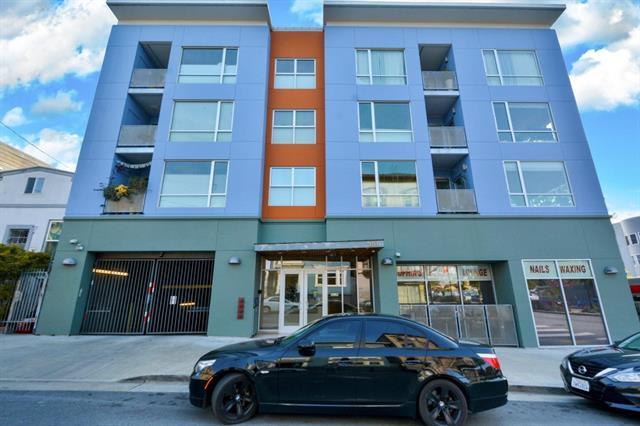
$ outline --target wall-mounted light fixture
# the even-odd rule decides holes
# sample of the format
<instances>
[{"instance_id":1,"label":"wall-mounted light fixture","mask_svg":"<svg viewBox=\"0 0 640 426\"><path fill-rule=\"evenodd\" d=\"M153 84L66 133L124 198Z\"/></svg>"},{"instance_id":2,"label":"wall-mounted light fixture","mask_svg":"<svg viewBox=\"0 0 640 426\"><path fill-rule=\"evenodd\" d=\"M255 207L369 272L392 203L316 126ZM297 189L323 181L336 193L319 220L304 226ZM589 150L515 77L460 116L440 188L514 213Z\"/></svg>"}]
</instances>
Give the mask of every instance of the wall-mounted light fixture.
<instances>
[{"instance_id":1,"label":"wall-mounted light fixture","mask_svg":"<svg viewBox=\"0 0 640 426\"><path fill-rule=\"evenodd\" d=\"M76 259L72 257L69 257L62 260L62 265L67 266L75 266L77 265L77 261Z\"/></svg>"},{"instance_id":2,"label":"wall-mounted light fixture","mask_svg":"<svg viewBox=\"0 0 640 426\"><path fill-rule=\"evenodd\" d=\"M382 260L382 265L393 265L393 259L390 257L384 257Z\"/></svg>"},{"instance_id":3,"label":"wall-mounted light fixture","mask_svg":"<svg viewBox=\"0 0 640 426\"><path fill-rule=\"evenodd\" d=\"M80 244L78 244L75 249L77 251L82 251L84 250L84 246Z\"/></svg>"},{"instance_id":4,"label":"wall-mounted light fixture","mask_svg":"<svg viewBox=\"0 0 640 426\"><path fill-rule=\"evenodd\" d=\"M617 268L610 266L606 266L603 271L605 275L614 275L618 273L618 272Z\"/></svg>"},{"instance_id":5,"label":"wall-mounted light fixture","mask_svg":"<svg viewBox=\"0 0 640 426\"><path fill-rule=\"evenodd\" d=\"M78 239L71 239L70 241L69 239L69 244L74 245L78 244Z\"/></svg>"},{"instance_id":6,"label":"wall-mounted light fixture","mask_svg":"<svg viewBox=\"0 0 640 426\"><path fill-rule=\"evenodd\" d=\"M400 252L396 252L395 255L396 258L400 258L401 257L401 253Z\"/></svg>"},{"instance_id":7,"label":"wall-mounted light fixture","mask_svg":"<svg viewBox=\"0 0 640 426\"><path fill-rule=\"evenodd\" d=\"M228 264L233 265L237 265L241 264L241 261L240 257L236 256L233 256L228 259Z\"/></svg>"}]
</instances>

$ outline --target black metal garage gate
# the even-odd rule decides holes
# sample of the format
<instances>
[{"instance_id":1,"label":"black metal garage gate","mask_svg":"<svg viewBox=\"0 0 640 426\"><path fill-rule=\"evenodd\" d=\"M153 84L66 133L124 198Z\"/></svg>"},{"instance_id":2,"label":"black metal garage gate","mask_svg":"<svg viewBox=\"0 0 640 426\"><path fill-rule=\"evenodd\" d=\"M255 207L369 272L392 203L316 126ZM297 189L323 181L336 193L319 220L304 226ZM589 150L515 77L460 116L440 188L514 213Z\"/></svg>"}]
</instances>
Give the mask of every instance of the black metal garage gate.
<instances>
[{"instance_id":1,"label":"black metal garage gate","mask_svg":"<svg viewBox=\"0 0 640 426\"><path fill-rule=\"evenodd\" d=\"M207 330L213 273L213 259L99 259L94 262L91 286L80 334L205 334Z\"/></svg>"}]
</instances>

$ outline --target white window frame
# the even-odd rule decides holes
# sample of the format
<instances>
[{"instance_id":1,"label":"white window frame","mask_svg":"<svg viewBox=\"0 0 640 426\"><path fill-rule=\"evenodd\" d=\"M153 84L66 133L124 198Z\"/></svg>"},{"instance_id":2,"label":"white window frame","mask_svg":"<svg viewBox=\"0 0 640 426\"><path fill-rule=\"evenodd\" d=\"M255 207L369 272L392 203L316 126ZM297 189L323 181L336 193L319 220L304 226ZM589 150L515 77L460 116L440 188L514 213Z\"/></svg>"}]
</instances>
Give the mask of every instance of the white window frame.
<instances>
[{"instance_id":1,"label":"white window frame","mask_svg":"<svg viewBox=\"0 0 640 426\"><path fill-rule=\"evenodd\" d=\"M299 166L285 167L278 166L274 167L270 167L269 174L269 184L268 205L275 207L315 207L317 204L317 171L316 167ZM298 205L294 204L294 188L314 188L314 205ZM290 195L289 204L285 205L279 204L271 204L270 196L272 188L286 188L290 190ZM295 169L313 169L313 185L295 185ZM291 179L291 185L280 185L274 186L272 181L274 169L289 170Z\"/></svg>"},{"instance_id":2,"label":"white window frame","mask_svg":"<svg viewBox=\"0 0 640 426\"><path fill-rule=\"evenodd\" d=\"M366 83L360 83L357 78L367 77L369 80L368 86L369 85L374 85L373 80L374 77L380 77L401 78L405 79L403 84L393 84L397 86L407 85L406 57L405 53L405 49L401 48L396 49L392 48L385 49L371 48L355 48L356 68L356 85L367 85ZM404 75L374 75L372 69L371 51L387 51L402 52L403 61L403 65ZM358 73L358 62L357 57L359 51L366 51L368 60L368 67L369 71L368 74Z\"/></svg>"},{"instance_id":3,"label":"white window frame","mask_svg":"<svg viewBox=\"0 0 640 426\"><path fill-rule=\"evenodd\" d=\"M44 177L31 176L27 178L27 182L25 186L24 194L41 194L43 191L45 181L45 177ZM27 192L28 185L30 179L34 179L34 183L31 192Z\"/></svg>"},{"instance_id":4,"label":"white window frame","mask_svg":"<svg viewBox=\"0 0 640 426\"><path fill-rule=\"evenodd\" d=\"M577 345L573 328L573 323L570 316L570 312L567 303L563 281L569 278L563 278L560 273L559 262L564 261L584 261L588 262L591 271L592 277L587 279L592 279L594 283L594 287L597 294L606 335L610 344L612 339L607 320L596 276L591 259L528 259L521 259L521 264L524 280L526 294L529 295L528 279L526 275L526 271L525 262L554 262L558 276L557 278L551 278L559 281L564 310L564 314L566 317L573 345L577 347L592 347L595 345ZM528 304L530 309L531 317L534 321L534 330L538 347L543 347L556 348L560 346L540 345L538 333L535 327L535 317L533 307L529 299ZM605 344L594 346L607 346Z\"/></svg>"},{"instance_id":5,"label":"white window frame","mask_svg":"<svg viewBox=\"0 0 640 426\"><path fill-rule=\"evenodd\" d=\"M34 232L34 225L8 225L6 228L3 243L8 245L9 244L13 244L17 245L21 247L25 250L29 250L30 245ZM27 232L26 240L23 245L16 243L9 243L10 236L12 230L26 230Z\"/></svg>"},{"instance_id":6,"label":"white window frame","mask_svg":"<svg viewBox=\"0 0 640 426\"><path fill-rule=\"evenodd\" d=\"M274 89L283 89L306 90L315 90L317 87L317 63L315 58L276 58L274 64ZM287 61L291 60L294 61L294 69L293 73L282 73L277 71L277 64L279 60ZM277 76L294 76L294 87L277 87ZM310 88L303 87L303 88L298 87L298 76L314 76L314 87ZM314 68L313 73L304 73L298 72L298 61L313 61Z\"/></svg>"},{"instance_id":7,"label":"white window frame","mask_svg":"<svg viewBox=\"0 0 640 426\"><path fill-rule=\"evenodd\" d=\"M414 143L413 127L411 109L411 101L358 101L357 104L358 108L357 112L358 124L358 134L360 143L377 143L377 133L409 133L411 137L411 141L391 142L383 142L386 143ZM378 130L376 125L375 116L375 104L406 104L408 109L411 129L407 130L400 129L394 130ZM372 130L362 130L360 120L360 104L371 104L371 114ZM360 133L372 132L373 141L361 141Z\"/></svg>"},{"instance_id":8,"label":"white window frame","mask_svg":"<svg viewBox=\"0 0 640 426\"><path fill-rule=\"evenodd\" d=\"M486 77L488 82L488 78L492 77L493 78L498 77L500 81L500 86L530 86L535 87L544 86L544 80L539 61L537 57L537 53L535 49L482 49L481 54ZM498 52L532 52L539 75L505 75L502 71L498 56ZM505 85L504 80L505 77L510 78L538 78L541 83L538 85L533 85L511 84ZM498 70L498 74L489 74L487 70L486 61L484 56L484 52L492 52Z\"/></svg>"},{"instance_id":9,"label":"white window frame","mask_svg":"<svg viewBox=\"0 0 640 426\"><path fill-rule=\"evenodd\" d=\"M51 228L54 223L63 223L63 219L53 219L51 220L50 220L46 230L45 238L42 246L42 250L43 252L46 248L48 243L59 243L59 238L58 240L54 240L49 238Z\"/></svg>"},{"instance_id":10,"label":"white window frame","mask_svg":"<svg viewBox=\"0 0 640 426\"><path fill-rule=\"evenodd\" d=\"M509 203L512 208L576 208L576 201L572 189L568 172L564 161L537 161L503 160L503 171L509 199ZM565 175L569 189L569 193L528 193L522 171L521 163L562 163ZM570 196L573 202L573 206L532 206L529 202L529 196L554 196L552 195L561 196ZM511 192L511 188L509 188L509 182L506 169L506 163L516 163L520 185L523 190L523 193ZM524 196L525 206L519 206L511 204L511 196Z\"/></svg>"},{"instance_id":11,"label":"white window frame","mask_svg":"<svg viewBox=\"0 0 640 426\"><path fill-rule=\"evenodd\" d=\"M228 143L231 141L218 141L218 134L220 133L229 134L231 140L233 137L233 129L235 109L235 102L232 100L186 100L176 99L173 103L172 115L170 125L168 139L169 143L215 143L219 142ZM173 128L175 109L177 103L217 103L217 107L215 121L213 130L200 130L178 129ZM180 140L176 141L171 141L171 133L214 133L214 141L184 141ZM223 103L231 104L231 127L228 129L220 129L220 123L221 107Z\"/></svg>"},{"instance_id":12,"label":"white window frame","mask_svg":"<svg viewBox=\"0 0 640 426\"><path fill-rule=\"evenodd\" d=\"M271 143L277 145L295 144L312 145L317 143L317 131L316 127L317 125L316 110L312 109L275 109L272 113L272 128ZM293 133L293 140L289 142L274 142L274 136L273 136L275 129L292 129ZM314 143L304 142L296 142L296 129L314 129ZM293 112L293 118L292 125L276 125L275 120L276 112ZM296 125L298 111L299 112L313 112L313 125Z\"/></svg>"},{"instance_id":13,"label":"white window frame","mask_svg":"<svg viewBox=\"0 0 640 426\"><path fill-rule=\"evenodd\" d=\"M226 203L228 191L228 183L230 171L230 160L166 160L164 163L162 177L160 185L157 207L163 209L188 209L192 208L197 209L203 209L207 208L212 209L219 209L226 208ZM162 193L163 184L166 174L166 167L167 163L195 163L193 162L209 163L210 165L208 188L207 194L198 194L194 193L184 194L168 194ZM207 205L200 207L181 206L169 207L165 207L161 206L162 197L192 197L197 196L201 197L205 195L207 196ZM216 163L227 163L227 169L224 192L222 193L213 193L213 186L214 172ZM224 206L220 207L211 206L211 201L214 196L219 197L224 195Z\"/></svg>"},{"instance_id":14,"label":"white window frame","mask_svg":"<svg viewBox=\"0 0 640 426\"><path fill-rule=\"evenodd\" d=\"M494 116L494 121L496 129L496 134L500 143L514 143L518 144L525 143L558 143L559 141L558 133L550 102L525 102L519 101L515 102L511 101L492 101L492 109ZM510 110L510 104L543 104L547 105L553 128L553 130L514 130ZM516 133L548 133L552 135L554 139L553 141L538 141L534 142L518 141L516 139ZM497 120L497 115L495 109L495 104L504 104L510 129L500 129ZM511 141L502 141L499 134L503 132L509 132L511 135Z\"/></svg>"},{"instance_id":15,"label":"white window frame","mask_svg":"<svg viewBox=\"0 0 640 426\"><path fill-rule=\"evenodd\" d=\"M184 76L193 77L214 77L216 74L182 74L181 72L183 55L185 50L205 49L209 50L222 49L222 64L220 76L218 84L236 84L237 80L237 75L239 63L239 56L240 50L238 47L206 46L183 46L181 51L180 64L178 70L177 82L180 84L216 84L214 83L195 83L197 82L190 83L180 82L180 77ZM236 50L236 73L225 73L226 60L227 50ZM232 76L236 78L236 82L232 83L223 83L225 77L232 77Z\"/></svg>"},{"instance_id":16,"label":"white window frame","mask_svg":"<svg viewBox=\"0 0 640 426\"><path fill-rule=\"evenodd\" d=\"M366 209L369 208L419 208L421 202L417 162L412 160L360 160L360 172L361 194L361 207ZM409 207L381 206L381 197L378 164L380 162L409 162L414 164L414 168L416 180L416 191L417 205ZM370 197L374 194L364 194L363 175L363 163L374 163L376 198L376 206L364 206L364 196ZM398 196L407 196L403 194L387 194L385 195Z\"/></svg>"}]
</instances>

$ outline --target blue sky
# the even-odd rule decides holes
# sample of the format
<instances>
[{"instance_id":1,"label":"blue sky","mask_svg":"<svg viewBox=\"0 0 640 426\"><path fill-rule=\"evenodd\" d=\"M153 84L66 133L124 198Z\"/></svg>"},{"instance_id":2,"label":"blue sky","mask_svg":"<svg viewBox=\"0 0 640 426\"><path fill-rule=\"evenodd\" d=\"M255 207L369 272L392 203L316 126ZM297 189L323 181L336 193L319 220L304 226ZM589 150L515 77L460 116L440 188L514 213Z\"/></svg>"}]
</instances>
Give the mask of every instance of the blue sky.
<instances>
[{"instance_id":1,"label":"blue sky","mask_svg":"<svg viewBox=\"0 0 640 426\"><path fill-rule=\"evenodd\" d=\"M116 21L102 0L0 0L0 119L30 141L31 146L0 125L0 139L58 167L74 169L87 121L110 28ZM554 26L558 33L568 69L609 211L619 219L640 213L640 0L567 0L567 10ZM277 27L305 27L322 25L322 0L269 0L273 25ZM558 3L560 0L531 0L535 3ZM502 0L514 3L523 0Z\"/></svg>"}]
</instances>

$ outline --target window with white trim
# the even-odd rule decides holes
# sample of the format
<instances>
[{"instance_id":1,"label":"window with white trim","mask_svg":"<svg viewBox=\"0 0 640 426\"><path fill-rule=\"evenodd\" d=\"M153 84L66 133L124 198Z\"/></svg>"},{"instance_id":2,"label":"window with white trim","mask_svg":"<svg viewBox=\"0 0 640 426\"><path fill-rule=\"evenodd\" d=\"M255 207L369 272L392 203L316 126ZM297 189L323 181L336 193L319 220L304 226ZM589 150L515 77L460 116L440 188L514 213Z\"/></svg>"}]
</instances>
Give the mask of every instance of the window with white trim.
<instances>
[{"instance_id":1,"label":"window with white trim","mask_svg":"<svg viewBox=\"0 0 640 426\"><path fill-rule=\"evenodd\" d=\"M16 245L25 250L28 242L31 230L31 228L25 227L26 228L16 227L8 227L5 242L6 245Z\"/></svg>"},{"instance_id":2,"label":"window with white trim","mask_svg":"<svg viewBox=\"0 0 640 426\"><path fill-rule=\"evenodd\" d=\"M316 140L316 115L315 110L273 110L272 144L315 144Z\"/></svg>"},{"instance_id":3,"label":"window with white trim","mask_svg":"<svg viewBox=\"0 0 640 426\"><path fill-rule=\"evenodd\" d=\"M62 226L63 222L60 220L51 220L49 223L45 240L43 248L43 251L53 256L57 247L61 234L62 230Z\"/></svg>"},{"instance_id":4,"label":"window with white trim","mask_svg":"<svg viewBox=\"0 0 640 426\"><path fill-rule=\"evenodd\" d=\"M316 89L316 63L315 59L301 59L295 58L287 59L283 58L275 60L275 75L274 88L279 89Z\"/></svg>"},{"instance_id":5,"label":"window with white trim","mask_svg":"<svg viewBox=\"0 0 640 426\"><path fill-rule=\"evenodd\" d=\"M632 245L637 245L639 241L637 235L635 234L630 234L630 240Z\"/></svg>"},{"instance_id":6,"label":"window with white trim","mask_svg":"<svg viewBox=\"0 0 640 426\"><path fill-rule=\"evenodd\" d=\"M360 49L356 49L356 79L358 84L373 85L406 85L406 74L403 50Z\"/></svg>"},{"instance_id":7,"label":"window with white trim","mask_svg":"<svg viewBox=\"0 0 640 426\"><path fill-rule=\"evenodd\" d=\"M484 64L488 85L539 86L544 85L535 51L531 50L507 50L485 49L481 52L483 53Z\"/></svg>"},{"instance_id":8,"label":"window with white trim","mask_svg":"<svg viewBox=\"0 0 640 426\"><path fill-rule=\"evenodd\" d=\"M27 179L27 183L24 192L25 194L42 193L44 183L45 179L44 177L30 177Z\"/></svg>"},{"instance_id":9,"label":"window with white trim","mask_svg":"<svg viewBox=\"0 0 640 426\"><path fill-rule=\"evenodd\" d=\"M358 102L359 112L359 142L409 142L413 141L410 108L409 102Z\"/></svg>"},{"instance_id":10,"label":"window with white trim","mask_svg":"<svg viewBox=\"0 0 640 426\"><path fill-rule=\"evenodd\" d=\"M548 103L520 102L493 102L493 106L496 126L498 137L501 142L557 142L557 135L550 108Z\"/></svg>"},{"instance_id":11,"label":"window with white trim","mask_svg":"<svg viewBox=\"0 0 640 426\"><path fill-rule=\"evenodd\" d=\"M178 80L179 83L189 83L230 84L236 83L237 68L238 48L225 48L193 47L191 48L183 48Z\"/></svg>"},{"instance_id":12,"label":"window with white trim","mask_svg":"<svg viewBox=\"0 0 640 426\"><path fill-rule=\"evenodd\" d=\"M504 167L511 206L516 207L574 207L574 201L567 176L564 162L504 161Z\"/></svg>"},{"instance_id":13,"label":"window with white trim","mask_svg":"<svg viewBox=\"0 0 640 426\"><path fill-rule=\"evenodd\" d=\"M362 203L362 207L419 207L419 195L417 181L415 162L411 161L363 161L361 164L361 181Z\"/></svg>"},{"instance_id":14,"label":"window with white trim","mask_svg":"<svg viewBox=\"0 0 640 426\"><path fill-rule=\"evenodd\" d=\"M160 197L159 207L209 207L220 208L225 207L227 191L228 161L166 161Z\"/></svg>"},{"instance_id":15,"label":"window with white trim","mask_svg":"<svg viewBox=\"0 0 640 426\"><path fill-rule=\"evenodd\" d=\"M313 167L272 167L270 171L269 206L316 206L316 169Z\"/></svg>"},{"instance_id":16,"label":"window with white trim","mask_svg":"<svg viewBox=\"0 0 640 426\"><path fill-rule=\"evenodd\" d=\"M231 141L234 103L229 101L175 101L169 140L171 141L190 142L207 142L222 141L226 142Z\"/></svg>"}]
</instances>

